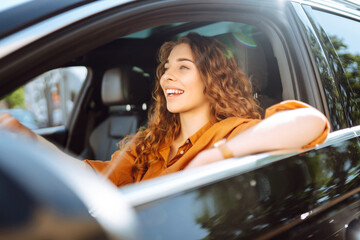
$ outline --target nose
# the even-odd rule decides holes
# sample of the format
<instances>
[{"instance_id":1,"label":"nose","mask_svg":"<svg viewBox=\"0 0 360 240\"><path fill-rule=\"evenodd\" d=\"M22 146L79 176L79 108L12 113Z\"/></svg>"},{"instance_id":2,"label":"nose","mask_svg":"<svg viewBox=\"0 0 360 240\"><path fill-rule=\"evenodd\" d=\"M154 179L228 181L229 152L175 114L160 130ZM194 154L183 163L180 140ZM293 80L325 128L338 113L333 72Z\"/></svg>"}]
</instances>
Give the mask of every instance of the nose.
<instances>
[{"instance_id":1,"label":"nose","mask_svg":"<svg viewBox=\"0 0 360 240\"><path fill-rule=\"evenodd\" d=\"M174 81L176 81L176 79L175 75L170 68L168 69L166 70L168 71L164 72L164 74L162 76L163 80Z\"/></svg>"}]
</instances>

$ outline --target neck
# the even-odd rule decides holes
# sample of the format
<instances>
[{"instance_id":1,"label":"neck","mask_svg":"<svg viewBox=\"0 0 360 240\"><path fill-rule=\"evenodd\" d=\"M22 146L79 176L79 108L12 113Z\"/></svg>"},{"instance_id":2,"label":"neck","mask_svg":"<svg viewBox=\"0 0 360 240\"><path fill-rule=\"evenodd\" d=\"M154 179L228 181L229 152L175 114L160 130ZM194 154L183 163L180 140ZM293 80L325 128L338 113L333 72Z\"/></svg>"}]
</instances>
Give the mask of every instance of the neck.
<instances>
[{"instance_id":1,"label":"neck","mask_svg":"<svg viewBox=\"0 0 360 240\"><path fill-rule=\"evenodd\" d=\"M181 129L180 134L176 140L176 142L183 142L194 134L202 127L207 123L210 121L210 112L207 108L201 112L195 113L191 112L187 113L180 113L180 117Z\"/></svg>"}]
</instances>

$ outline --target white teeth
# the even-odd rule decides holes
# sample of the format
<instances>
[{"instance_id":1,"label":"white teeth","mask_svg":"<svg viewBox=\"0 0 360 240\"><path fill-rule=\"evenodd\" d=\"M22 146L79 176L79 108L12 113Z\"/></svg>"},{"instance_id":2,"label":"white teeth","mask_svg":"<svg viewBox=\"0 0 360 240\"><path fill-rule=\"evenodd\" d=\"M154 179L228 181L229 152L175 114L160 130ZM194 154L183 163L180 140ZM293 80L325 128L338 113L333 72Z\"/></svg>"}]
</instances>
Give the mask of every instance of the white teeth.
<instances>
[{"instance_id":1,"label":"white teeth","mask_svg":"<svg viewBox=\"0 0 360 240\"><path fill-rule=\"evenodd\" d=\"M166 93L169 94L181 94L185 92L183 90L171 89L166 89Z\"/></svg>"}]
</instances>

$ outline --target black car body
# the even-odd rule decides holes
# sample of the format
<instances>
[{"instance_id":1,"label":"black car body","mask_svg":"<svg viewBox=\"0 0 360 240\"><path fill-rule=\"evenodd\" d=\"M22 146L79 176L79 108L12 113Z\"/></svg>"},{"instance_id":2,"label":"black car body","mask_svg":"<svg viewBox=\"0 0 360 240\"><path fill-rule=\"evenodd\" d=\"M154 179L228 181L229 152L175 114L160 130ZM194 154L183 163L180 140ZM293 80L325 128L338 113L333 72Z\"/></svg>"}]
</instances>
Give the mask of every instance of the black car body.
<instances>
[{"instance_id":1,"label":"black car body","mask_svg":"<svg viewBox=\"0 0 360 240\"><path fill-rule=\"evenodd\" d=\"M140 234L123 234L111 232L107 223L95 217L110 237L150 239L358 239L360 207L360 145L358 137L360 133L360 50L356 43L360 37L360 6L353 1L292 0L288 1L242 0L126 1L105 0L101 1L62 1L50 3L45 1L30 1L0 13L0 98L43 73L59 67L83 66L88 69L88 74L65 125L43 129L37 132L79 158L94 158L107 160L114 149L114 144L125 134L131 133L146 122L147 105L151 104L150 92L155 78L156 54L162 43L192 31L216 37L232 49L242 68L252 78L256 97L264 108L281 100L294 99L306 102L323 112L329 119L332 131L324 144L304 152L273 156L266 153L235 159L231 159L190 171L185 171L119 189L128 211L136 216L133 225L122 231L140 231ZM102 102L101 87L104 76L114 69L140 73L141 77L134 77L128 84L125 100L115 106ZM7 175L7 162L20 158L12 147L2 149L13 154L1 153L2 175ZM121 130L109 128L109 122L118 123L129 116L135 117L134 127L116 124ZM23 220L20 225L11 226L15 231L27 222ZM8 178L17 179L16 173L11 172ZM3 223L1 229L8 230L9 226ZM16 144L11 139L2 144ZM28 186L21 183L22 188L29 192ZM75 197L80 193L71 188ZM32 159L40 156L34 152ZM12 136L2 135L3 140ZM40 159L45 162L48 154ZM85 175L80 181L87 181ZM65 185L72 186L68 180ZM114 218L119 217L114 211Z\"/></svg>"}]
</instances>

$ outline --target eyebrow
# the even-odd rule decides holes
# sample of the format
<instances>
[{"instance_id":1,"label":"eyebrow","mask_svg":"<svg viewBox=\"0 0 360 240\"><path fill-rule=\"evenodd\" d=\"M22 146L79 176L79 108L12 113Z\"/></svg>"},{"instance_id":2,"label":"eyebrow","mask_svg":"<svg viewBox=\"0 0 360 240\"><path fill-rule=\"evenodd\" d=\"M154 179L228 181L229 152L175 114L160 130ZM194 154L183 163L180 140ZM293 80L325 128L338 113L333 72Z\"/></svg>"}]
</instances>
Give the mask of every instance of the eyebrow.
<instances>
[{"instance_id":1,"label":"eyebrow","mask_svg":"<svg viewBox=\"0 0 360 240\"><path fill-rule=\"evenodd\" d=\"M192 63L194 63L191 59L185 58L179 58L175 61L179 62L184 61L188 61ZM165 64L169 63L169 61L168 59L165 63Z\"/></svg>"},{"instance_id":2,"label":"eyebrow","mask_svg":"<svg viewBox=\"0 0 360 240\"><path fill-rule=\"evenodd\" d=\"M181 58L177 59L178 63L180 61L188 61L193 63L193 61L189 59L185 58Z\"/></svg>"}]
</instances>

